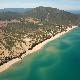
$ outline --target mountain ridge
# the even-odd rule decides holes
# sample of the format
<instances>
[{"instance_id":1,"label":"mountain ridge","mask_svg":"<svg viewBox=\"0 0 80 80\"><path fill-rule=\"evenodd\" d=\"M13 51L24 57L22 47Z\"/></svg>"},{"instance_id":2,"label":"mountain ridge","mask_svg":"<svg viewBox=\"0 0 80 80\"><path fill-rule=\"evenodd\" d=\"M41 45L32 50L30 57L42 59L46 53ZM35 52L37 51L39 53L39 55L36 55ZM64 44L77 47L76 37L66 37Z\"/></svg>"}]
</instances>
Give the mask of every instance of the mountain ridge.
<instances>
[{"instance_id":1,"label":"mountain ridge","mask_svg":"<svg viewBox=\"0 0 80 80\"><path fill-rule=\"evenodd\" d=\"M63 10L60 10L56 8L48 7L38 6L40 7L32 8L6 8L2 11L4 12L0 12L0 20L4 20L19 19L29 17L31 17L39 19L44 22L46 22L46 21L50 23L58 24L62 24L60 25L65 24L77 24L79 21L78 20L80 20L80 15L72 14L74 13L67 12ZM77 19L77 22L76 21Z\"/></svg>"}]
</instances>

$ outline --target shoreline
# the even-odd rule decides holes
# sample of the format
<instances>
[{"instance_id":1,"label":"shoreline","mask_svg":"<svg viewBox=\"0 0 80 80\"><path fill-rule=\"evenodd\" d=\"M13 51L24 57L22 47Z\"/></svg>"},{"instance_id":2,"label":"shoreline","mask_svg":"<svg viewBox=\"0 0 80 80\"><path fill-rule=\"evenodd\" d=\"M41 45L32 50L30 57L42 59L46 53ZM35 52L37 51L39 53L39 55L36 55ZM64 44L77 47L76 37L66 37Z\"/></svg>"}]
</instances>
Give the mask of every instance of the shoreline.
<instances>
[{"instance_id":1,"label":"shoreline","mask_svg":"<svg viewBox=\"0 0 80 80\"><path fill-rule=\"evenodd\" d=\"M67 33L71 30L79 26L72 26L72 28L67 28L67 31L66 32L64 31L55 35L56 36L52 37L51 38L46 40L41 43L40 43L34 47L33 48L32 50L28 50L26 53L21 56L22 59L26 56L35 52L39 50L46 44L49 42L58 38L66 33ZM12 59L12 60L8 62L3 64L3 65L0 66L0 73L6 70L11 66L21 60L20 58L15 58L17 59Z\"/></svg>"}]
</instances>

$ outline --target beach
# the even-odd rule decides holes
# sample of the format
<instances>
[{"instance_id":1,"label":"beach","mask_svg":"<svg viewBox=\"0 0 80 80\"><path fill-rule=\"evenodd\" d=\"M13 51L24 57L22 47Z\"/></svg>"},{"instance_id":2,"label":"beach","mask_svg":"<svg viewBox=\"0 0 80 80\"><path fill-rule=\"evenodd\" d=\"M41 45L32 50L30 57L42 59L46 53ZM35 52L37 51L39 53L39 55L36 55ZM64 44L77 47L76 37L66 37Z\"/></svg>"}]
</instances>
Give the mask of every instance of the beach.
<instances>
[{"instance_id":1,"label":"beach","mask_svg":"<svg viewBox=\"0 0 80 80\"><path fill-rule=\"evenodd\" d=\"M49 38L51 39L48 39L37 45L31 50L27 51L26 53L21 56L21 58L23 58L28 55L31 54L36 51L40 49L46 44L49 42L58 38L71 30L77 27L78 26L72 26L72 28L67 28L67 31L66 32L64 31L55 35L56 36ZM15 63L21 60L20 58L15 58L17 59L14 59L6 63L1 66L0 67L0 72L2 72L6 70Z\"/></svg>"}]
</instances>

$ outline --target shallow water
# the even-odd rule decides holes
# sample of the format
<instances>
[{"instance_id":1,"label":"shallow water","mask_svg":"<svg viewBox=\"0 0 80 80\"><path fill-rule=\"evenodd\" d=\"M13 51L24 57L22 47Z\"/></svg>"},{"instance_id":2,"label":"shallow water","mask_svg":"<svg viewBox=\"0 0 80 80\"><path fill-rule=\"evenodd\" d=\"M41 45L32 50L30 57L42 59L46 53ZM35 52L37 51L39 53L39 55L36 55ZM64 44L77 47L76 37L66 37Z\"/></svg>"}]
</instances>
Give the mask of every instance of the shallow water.
<instances>
[{"instance_id":1,"label":"shallow water","mask_svg":"<svg viewBox=\"0 0 80 80\"><path fill-rule=\"evenodd\" d=\"M26 57L21 61L13 65L9 69L2 73L0 73L0 80L80 80L80 28L77 28L75 29L55 40L50 42L46 45L42 49L38 51L33 54L29 55Z\"/></svg>"}]
</instances>

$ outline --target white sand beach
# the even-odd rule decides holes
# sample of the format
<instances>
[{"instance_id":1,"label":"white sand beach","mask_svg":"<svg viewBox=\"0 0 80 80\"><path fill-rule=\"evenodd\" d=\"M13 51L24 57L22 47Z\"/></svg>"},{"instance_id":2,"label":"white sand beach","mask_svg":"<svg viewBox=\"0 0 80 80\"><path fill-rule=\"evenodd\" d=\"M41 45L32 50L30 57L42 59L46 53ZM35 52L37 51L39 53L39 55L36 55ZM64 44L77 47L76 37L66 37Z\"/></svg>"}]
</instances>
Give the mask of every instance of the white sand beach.
<instances>
[{"instance_id":1,"label":"white sand beach","mask_svg":"<svg viewBox=\"0 0 80 80\"><path fill-rule=\"evenodd\" d=\"M52 37L49 39L48 39L37 45L31 50L27 51L26 53L21 56L23 58L28 55L31 54L36 51L40 49L46 44L51 41L58 38L71 30L79 26L72 26L72 28L67 28L67 31L65 32L66 31L59 33L53 37ZM6 63L1 66L0 67L0 72L2 72L6 70L15 63L21 60L20 58L15 58L17 59L14 59Z\"/></svg>"}]
</instances>

